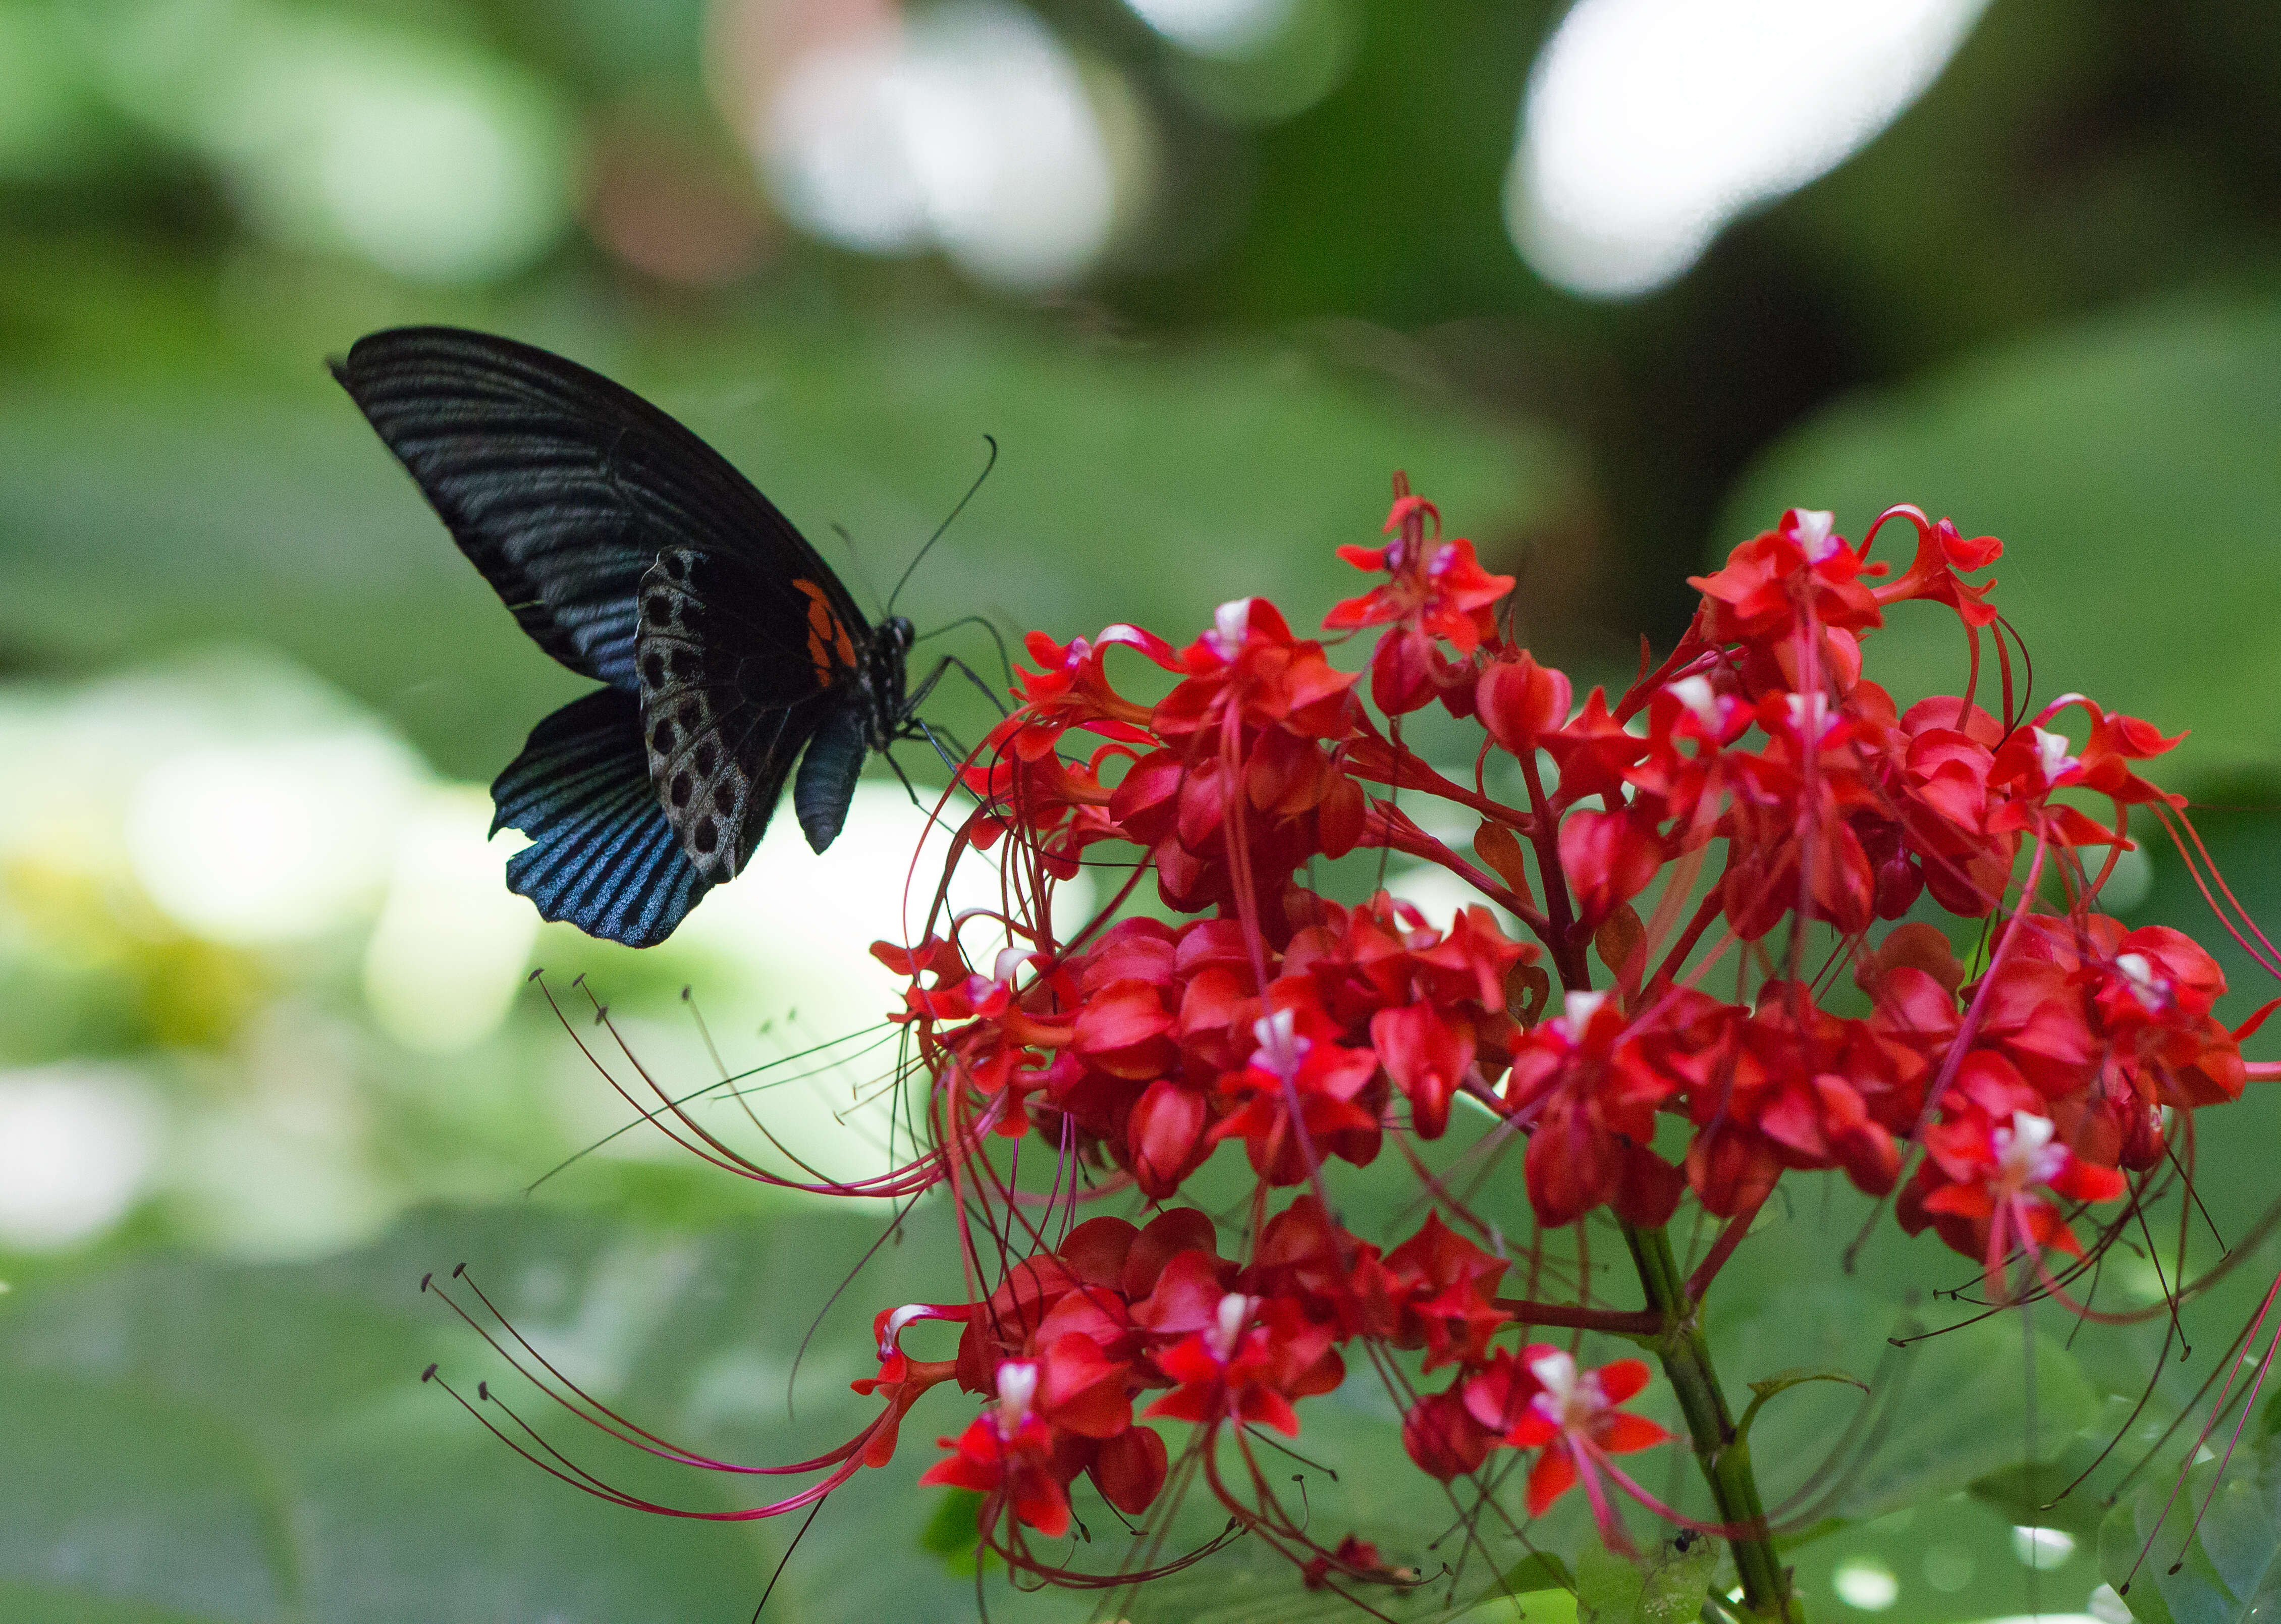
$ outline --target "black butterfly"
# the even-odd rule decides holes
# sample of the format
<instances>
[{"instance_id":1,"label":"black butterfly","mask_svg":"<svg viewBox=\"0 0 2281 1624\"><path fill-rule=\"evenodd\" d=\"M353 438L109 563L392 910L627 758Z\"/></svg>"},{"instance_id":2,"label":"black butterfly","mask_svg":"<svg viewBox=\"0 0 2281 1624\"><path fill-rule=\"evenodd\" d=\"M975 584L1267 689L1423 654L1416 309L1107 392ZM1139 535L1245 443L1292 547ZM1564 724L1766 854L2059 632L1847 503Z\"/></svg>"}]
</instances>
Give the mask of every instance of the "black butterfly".
<instances>
[{"instance_id":1,"label":"black butterfly","mask_svg":"<svg viewBox=\"0 0 2281 1624\"><path fill-rule=\"evenodd\" d=\"M367 335L330 367L528 634L561 664L607 684L545 717L492 787L498 828L521 829L534 843L507 862L508 886L532 900L544 917L640 947L665 939L707 888L738 873L761 839L798 756L794 809L811 848L822 853L841 830L867 751L923 734L914 712L933 680L906 692L912 623L898 616L870 626L840 582L783 514L715 451L638 396L555 354L491 335L417 327Z\"/></svg>"}]
</instances>

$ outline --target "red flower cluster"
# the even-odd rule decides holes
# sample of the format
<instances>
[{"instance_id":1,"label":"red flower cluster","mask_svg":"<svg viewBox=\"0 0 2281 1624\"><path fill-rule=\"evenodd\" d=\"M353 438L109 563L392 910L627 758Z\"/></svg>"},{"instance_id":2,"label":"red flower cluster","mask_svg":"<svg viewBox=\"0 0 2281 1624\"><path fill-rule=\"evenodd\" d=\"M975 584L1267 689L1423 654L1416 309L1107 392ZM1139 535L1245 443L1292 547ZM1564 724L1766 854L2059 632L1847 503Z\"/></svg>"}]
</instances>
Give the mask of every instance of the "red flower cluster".
<instances>
[{"instance_id":1,"label":"red flower cluster","mask_svg":"<svg viewBox=\"0 0 2281 1624\"><path fill-rule=\"evenodd\" d=\"M1289 1554L1311 1585L1390 1581L1375 1549L1355 1536L1326 1548L1277 1498L1249 1430L1298 1431L1297 1402L1339 1384L1358 1339L1402 1404L1408 1455L1435 1479L1479 1472L1499 1448L1534 1451L1525 1514L1581 1484L1605 1540L1623 1544L1611 1488L1672 1517L1612 1460L1668 1435L1619 1407L1649 1380L1637 1360L1580 1371L1574 1350L1519 1339L1529 1325L1621 1333L1673 1352L1704 1289L1786 1171L1835 1170L1983 1266L1991 1295L2058 1288L2043 1254L2076 1251L2078 1209L2128 1195L2198 1108L2237 1097L2253 1074L2212 1009L2225 984L2210 955L2175 930L2128 930L2097 906L2135 809L2176 830L2179 807L2138 772L2177 741L2073 693L2023 715L1983 569L2001 546L1898 507L1918 547L1898 578L1804 509L1734 550L1675 648L1613 699L1536 661L1492 617L1510 586L1399 481L1385 547L1342 552L1385 579L1326 617L1333 630L1379 627L1368 692L1264 599L1236 599L1185 649L1127 625L1065 644L1032 633L1014 711L967 763L957 859L987 849L1005 878L1001 907L935 921L924 941L875 950L910 982L897 1016L929 1082L926 1156L846 1193L904 1196L941 1181L954 1195L973 1300L881 1315L878 1421L830 1459L837 1474L885 1460L911 1401L951 1380L985 1405L925 1480L979 1491L992 1548L1040 1573L1021 1531L1062 1535L1080 1475L1121 1512L1144 1514L1172 1478L1202 1482L1245 1528ZM1450 1136L1463 1108L1481 1179L1520 1141L1520 1184L1541 1232L1609 1210L1640 1249L1690 1196L1726 1227L1682 1292L1637 1312L1504 1297L1507 1243L1428 1168L1415 1144ZM1915 600L1955 615L1972 652L1964 689L1902 705L1864 673L1864 646L1892 608ZM1423 1225L1398 1240L1349 1232L1328 1186L1392 1146L1420 1180ZM1440 869L1479 896L1443 924L1370 884L1344 888L1335 861L1360 848ZM1471 762L1436 768L1403 742L1403 719L1434 704L1480 731ZM1249 1192L1234 1256L1194 1207L1165 1207L1214 1166ZM1081 872L1123 877L1076 930L1055 926L1054 893ZM955 1358L913 1361L900 1338L924 1319L962 1325ZM1720 1537L1765 1540L1763 1518L1721 1500ZM1978 703L1985 632L1998 653L1997 710ZM1137 698L1107 667L1121 649L1159 698ZM1124 1194L1146 1226L1076 1210ZM1177 1457L1152 1421L1189 1424ZM1463 820L1470 855L1435 834Z\"/></svg>"},{"instance_id":2,"label":"red flower cluster","mask_svg":"<svg viewBox=\"0 0 2281 1624\"><path fill-rule=\"evenodd\" d=\"M1125 626L1069 645L1033 636L1015 712L966 769L974 847L1007 842L1030 906L994 918L1005 945L985 977L954 932L879 956L914 978L902 1015L931 1075L942 1144L1037 1133L1071 1162L1118 1169L1148 1201L1169 1200L1229 1141L1241 1141L1257 1190L1312 1189L1260 1228L1247 1267L1191 1254L1233 1315L1226 1326L1193 1305L1173 1350L1137 1354L1131 1325L1066 1357L1131 1388L1175 1382L1151 1415L1294 1424L1290 1406L1357 1334L1458 1367L1449 1388L1409 1403L1408 1452L1437 1477L1477 1470L1497 1444L1539 1449L1529 1510L1581 1480L1611 1539L1619 1538L1594 1462L1664 1435L1610 1408L1646 1380L1636 1364L1581 1378L1566 1353L1491 1348L1528 1310L1489 1295L1504 1265L1439 1220L1387 1253L1329 1222L1318 1196L1330 1165L1371 1164L1390 1134L1441 1137L1463 1098L1492 1135L1525 1138L1524 1188L1541 1226L1572 1226L1604 1206L1637 1230L1664 1225L1689 1191L1708 1212L1744 1224L1787 1170L1835 1169L1877 1195L1902 1183L1898 1217L1982 1262L1999 1298L2008 1257L2075 1248L2071 1209L2118 1196L2163 1153L2165 1114L2237 1096L2246 1079L2235 1040L2208 1013L2223 981L2209 955L2175 931L2127 932L2095 909L2102 851L2126 844L2130 808L2175 808L2134 767L2176 742L2074 694L2014 716L2005 647L2003 718L1964 692L1901 706L1863 673L1863 642L1902 601L1945 605L1970 636L1976 684L1989 588L1967 583L2001 547L1898 507L1919 547L1898 580L1835 533L1829 514L1794 510L1698 582L1704 603L1679 646L1619 697L1587 694L1501 636L1490 613L1512 582L1482 571L1468 542L1439 539L1436 509L1399 484L1386 547L1342 553L1387 580L1329 615L1330 629L1382 627L1370 666L1374 719L1344 673L1263 599L1236 599L1185 650ZM1055 1494L1007 1486L1018 1451L1040 1484L1086 1469L1127 1510L1160 1465L1095 1466L1098 1434L1055 1422L1060 1355L1009 1305L998 1355L1023 1371L985 1417L935 1477L999 1491L1032 1527L1057 1527ZM1385 847L1449 870L1481 894L1443 930L1384 893L1342 906L1301 877L1357 847ZM1046 893L1105 848L1140 851L1111 907L1065 941L1047 925ZM1434 703L1482 730L1468 785L1403 745L1401 717ZM1469 859L1402 810L1401 796L1434 798L1479 822ZM1921 901L1980 927L1985 967L1969 981L1938 927L1907 916ZM1176 679L1153 705L1125 695L1104 663L1127 648ZM1805 925L1828 925L1837 949L1814 968L1800 958ZM1742 964L1736 998L1704 991L1707 971L1728 956ZM1850 961L1860 1003L1842 1013L1829 970ZM1145 878L1177 924L1126 908ZM1261 1516L1261 1501L1226 1490L1239 1516ZM1493 904L1536 940L1509 938Z\"/></svg>"}]
</instances>

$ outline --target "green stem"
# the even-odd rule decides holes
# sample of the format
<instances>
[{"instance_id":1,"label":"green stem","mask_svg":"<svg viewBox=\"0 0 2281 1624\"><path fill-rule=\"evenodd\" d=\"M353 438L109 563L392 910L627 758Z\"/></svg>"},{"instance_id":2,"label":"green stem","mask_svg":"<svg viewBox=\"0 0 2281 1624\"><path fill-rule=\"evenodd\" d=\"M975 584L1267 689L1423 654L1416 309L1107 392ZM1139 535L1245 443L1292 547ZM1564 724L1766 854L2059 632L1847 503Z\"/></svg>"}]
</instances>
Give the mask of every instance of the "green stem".
<instances>
[{"instance_id":1,"label":"green stem","mask_svg":"<svg viewBox=\"0 0 2281 1624\"><path fill-rule=\"evenodd\" d=\"M1663 1227L1638 1228L1627 1225L1622 1228L1651 1312L1660 1315L1664 1327L1656 1345L1665 1373L1676 1391L1700 1467L1711 1489L1720 1522L1736 1531L1729 1542L1744 1593L1742 1605L1752 1618L1802 1624L1802 1619L1772 1539L1752 1471L1747 1441L1740 1438L1711 1362L1698 1313Z\"/></svg>"}]
</instances>

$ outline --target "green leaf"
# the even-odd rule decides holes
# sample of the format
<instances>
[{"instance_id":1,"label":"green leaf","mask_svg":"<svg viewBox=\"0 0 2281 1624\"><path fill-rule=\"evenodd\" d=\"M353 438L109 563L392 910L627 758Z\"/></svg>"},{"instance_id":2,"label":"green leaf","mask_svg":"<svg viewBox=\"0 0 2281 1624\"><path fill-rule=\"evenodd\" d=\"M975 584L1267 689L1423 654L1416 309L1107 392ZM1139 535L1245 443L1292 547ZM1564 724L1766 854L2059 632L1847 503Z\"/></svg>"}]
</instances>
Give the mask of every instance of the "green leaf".
<instances>
[{"instance_id":1,"label":"green leaf","mask_svg":"<svg viewBox=\"0 0 2281 1624\"><path fill-rule=\"evenodd\" d=\"M418 1373L431 1358L469 1398L484 1380L553 1444L606 1480L663 1503L714 1511L776 1496L802 1480L716 1481L637 1455L553 1409L417 1282L460 1261L522 1330L599 1397L644 1425L716 1457L762 1463L806 1458L849 1435L876 1410L844 1388L865 1366L870 1308L916 1295L919 1277L946 1265L919 1241L887 1249L825 1320L797 1385L798 1419L785 1417L792 1360L817 1307L877 1233L861 1219L803 1216L675 1235L525 1209L422 1214L371 1248L317 1264L242 1265L193 1258L152 1259L79 1282L27 1286L0 1299L0 1617L128 1624L491 1624L499 1620L629 1624L746 1617L797 1522L723 1525L645 1516L584 1496L518 1458ZM932 1418L913 1418L901 1458L831 1496L787 1569L777 1606L803 1620L969 1616L973 1587L893 1527L917 1528L933 1496L915 1491ZM1034 1618L1048 1604L993 1591L993 1617Z\"/></svg>"},{"instance_id":2,"label":"green leaf","mask_svg":"<svg viewBox=\"0 0 2281 1624\"><path fill-rule=\"evenodd\" d=\"M1964 1490L1976 1480L2030 1458L2053 1458L2097 1415L2097 1397L2059 1339L2038 1330L2034 1339L2033 1409L2030 1407L2028 1356L2017 1316L2007 1314L1955 1327L1896 1354L1885 1339L1905 1326L1903 1311L1851 1282L1828 1281L1774 1291L1754 1313L1712 1326L1714 1357L1720 1372L1844 1368L1876 1372L1867 1397L1838 1392L1829 1383L1807 1386L1758 1417L1751 1443L1754 1467L1771 1509L1803 1486L1805 1500L1782 1513L1786 1521L1860 1520ZM1880 1423L1845 1436L1866 1404Z\"/></svg>"},{"instance_id":3,"label":"green leaf","mask_svg":"<svg viewBox=\"0 0 2281 1624\"><path fill-rule=\"evenodd\" d=\"M2254 1449L2246 1447L2229 1462L2208 1461L2192 1468L2180 1486L2173 1470L2152 1472L2131 1497L2115 1507L2099 1530L2100 1570L2145 1624L2245 1624L2269 1620L2281 1608L2281 1438L2268 1434Z\"/></svg>"},{"instance_id":4,"label":"green leaf","mask_svg":"<svg viewBox=\"0 0 2281 1624\"><path fill-rule=\"evenodd\" d=\"M1640 1610L1645 1590L1646 1573L1643 1564L1595 1543L1581 1553L1574 1569L1580 1624L1632 1624Z\"/></svg>"},{"instance_id":5,"label":"green leaf","mask_svg":"<svg viewBox=\"0 0 2281 1624\"><path fill-rule=\"evenodd\" d=\"M2136 1498L2112 1505L2102 1521L2098 1538L2098 1555L2101 1577L2116 1590L2139 1624L2179 1624L2168 1604L2159 1574L2161 1564L2150 1551L2141 1561L2145 1540L2138 1529Z\"/></svg>"},{"instance_id":6,"label":"green leaf","mask_svg":"<svg viewBox=\"0 0 2281 1624\"><path fill-rule=\"evenodd\" d=\"M1835 508L1844 533L1858 537L1882 508L1904 500L1953 518L1967 536L1993 532L2007 544L1995 601L2027 639L2039 696L2074 690L2192 738L2153 769L2165 783L2281 761L2281 616L2274 615L2270 584L2280 579L2281 427L2281 306L2269 300L2201 298L2165 302L1981 356L1922 382L1832 408L1778 444L1740 483L1713 541L1717 554L1770 523L1786 505ZM1867 670L1905 705L1928 692L1956 692L1965 669L1965 639L1951 616L1929 605L1904 605L1867 647ZM1877 553L1906 566L1913 539L1888 529Z\"/></svg>"},{"instance_id":7,"label":"green leaf","mask_svg":"<svg viewBox=\"0 0 2281 1624\"><path fill-rule=\"evenodd\" d=\"M1577 1563L1576 1589L1580 1624L1684 1624L1700 1613L1720 1565L1720 1548L1716 1542L1696 1538L1682 1551L1672 1541L1639 1558L1628 1558L1598 1546L1589 1549Z\"/></svg>"},{"instance_id":8,"label":"green leaf","mask_svg":"<svg viewBox=\"0 0 2281 1624\"><path fill-rule=\"evenodd\" d=\"M981 1547L979 1513L986 1496L975 1490L954 1489L943 1492L939 1504L920 1534L920 1548L939 1558L947 1570L955 1574L970 1575L991 1559L991 1554Z\"/></svg>"},{"instance_id":9,"label":"green leaf","mask_svg":"<svg viewBox=\"0 0 2281 1624\"><path fill-rule=\"evenodd\" d=\"M1684 1551L1676 1548L1675 1542L1666 1542L1649 1563L1635 1617L1636 1624L1684 1624L1700 1613L1720 1566L1720 1551L1716 1541L1698 1538L1689 1543Z\"/></svg>"},{"instance_id":10,"label":"green leaf","mask_svg":"<svg viewBox=\"0 0 2281 1624\"><path fill-rule=\"evenodd\" d=\"M1501 1589L1519 1595L1554 1589L1572 1591L1575 1589L1575 1581L1566 1564L1558 1557L1549 1552L1541 1551L1531 1554L1502 1574Z\"/></svg>"},{"instance_id":11,"label":"green leaf","mask_svg":"<svg viewBox=\"0 0 2281 1624\"><path fill-rule=\"evenodd\" d=\"M2081 1466L2073 1461L2014 1465L1975 1481L1968 1490L1973 1498L1995 1508L2012 1525L2061 1528L2084 1543L2096 1538L2109 1510L2096 1494L2086 1489L2066 1492L2081 1473Z\"/></svg>"}]
</instances>

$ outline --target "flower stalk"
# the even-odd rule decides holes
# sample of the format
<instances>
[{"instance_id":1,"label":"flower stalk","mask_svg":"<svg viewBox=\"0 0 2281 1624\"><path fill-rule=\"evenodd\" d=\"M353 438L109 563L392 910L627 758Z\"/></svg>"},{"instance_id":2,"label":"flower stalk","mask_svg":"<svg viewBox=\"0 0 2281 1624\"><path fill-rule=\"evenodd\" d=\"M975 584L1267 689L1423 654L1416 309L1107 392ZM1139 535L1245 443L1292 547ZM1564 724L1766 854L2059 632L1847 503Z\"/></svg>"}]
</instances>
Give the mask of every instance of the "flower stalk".
<instances>
[{"instance_id":1,"label":"flower stalk","mask_svg":"<svg viewBox=\"0 0 2281 1624\"><path fill-rule=\"evenodd\" d=\"M1650 1308L1662 1319L1655 1351L1682 1408L1690 1442L1725 1530L1743 1592L1740 1606L1754 1619L1802 1624L1802 1618L1767 1523L1753 1470L1748 1440L1739 1435L1711 1359L1701 1321L1701 1303L1689 1292L1664 1227L1622 1226L1624 1236Z\"/></svg>"}]
</instances>

